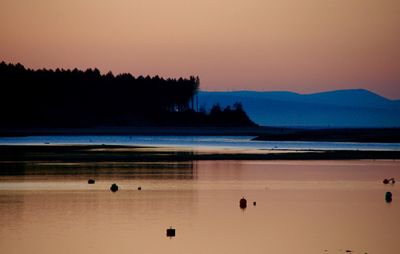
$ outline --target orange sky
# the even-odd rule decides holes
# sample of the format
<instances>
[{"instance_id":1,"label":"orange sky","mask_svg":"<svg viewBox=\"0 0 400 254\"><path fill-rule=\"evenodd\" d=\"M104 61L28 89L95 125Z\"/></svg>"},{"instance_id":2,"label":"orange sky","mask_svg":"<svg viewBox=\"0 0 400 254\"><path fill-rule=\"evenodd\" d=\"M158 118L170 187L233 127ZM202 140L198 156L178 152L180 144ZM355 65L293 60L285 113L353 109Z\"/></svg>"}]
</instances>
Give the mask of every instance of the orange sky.
<instances>
[{"instance_id":1,"label":"orange sky","mask_svg":"<svg viewBox=\"0 0 400 254\"><path fill-rule=\"evenodd\" d=\"M201 76L202 90L287 90L304 93L346 88L366 88L390 98L400 99L400 0L394 0L100 0L0 0L0 60L13 63L20 62L30 68L80 68L97 67L104 72L111 70L115 73L130 72L136 75L158 75L169 77L196 75Z\"/></svg>"}]
</instances>

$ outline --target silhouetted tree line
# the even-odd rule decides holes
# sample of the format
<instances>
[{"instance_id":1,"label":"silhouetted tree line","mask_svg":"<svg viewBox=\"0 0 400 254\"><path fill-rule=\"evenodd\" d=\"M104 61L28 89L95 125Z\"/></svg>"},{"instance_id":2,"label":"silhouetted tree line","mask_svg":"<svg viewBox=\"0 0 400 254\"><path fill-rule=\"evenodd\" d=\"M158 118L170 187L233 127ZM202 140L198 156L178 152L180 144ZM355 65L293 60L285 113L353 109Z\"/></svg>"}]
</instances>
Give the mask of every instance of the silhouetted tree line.
<instances>
[{"instance_id":1,"label":"silhouetted tree line","mask_svg":"<svg viewBox=\"0 0 400 254\"><path fill-rule=\"evenodd\" d=\"M42 69L38 70L27 69L21 64L7 64L1 61L0 66L0 127L86 127L100 125L146 125L173 124L196 125L200 120L204 124L218 124L223 119L234 122L234 113L246 115L241 107L235 106L234 110L230 109L220 110L224 116L220 113L211 111L209 115L203 112L197 112L193 109L195 96L198 91L200 83L199 77L192 76L188 79L165 79L158 76L135 77L128 73L120 74L115 76L110 72L103 76L98 69L88 69L84 71L76 69L70 70L59 69L53 70Z\"/></svg>"}]
</instances>

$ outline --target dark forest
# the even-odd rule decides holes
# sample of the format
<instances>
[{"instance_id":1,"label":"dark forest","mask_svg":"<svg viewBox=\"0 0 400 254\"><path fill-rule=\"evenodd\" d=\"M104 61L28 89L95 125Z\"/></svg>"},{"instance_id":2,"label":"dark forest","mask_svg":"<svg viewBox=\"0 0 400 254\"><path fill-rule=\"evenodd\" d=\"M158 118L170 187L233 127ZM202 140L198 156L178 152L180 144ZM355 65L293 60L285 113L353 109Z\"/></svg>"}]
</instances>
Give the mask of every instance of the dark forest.
<instances>
[{"instance_id":1,"label":"dark forest","mask_svg":"<svg viewBox=\"0 0 400 254\"><path fill-rule=\"evenodd\" d=\"M196 97L200 84L199 77L192 76L187 79L182 78L176 79L145 76L135 77L128 73L114 75L110 72L102 75L98 69L88 69L84 71L76 69L70 70L59 69L53 70L42 69L36 70L28 69L20 64L8 64L1 61L0 66L0 120L1 128L74 127L115 126L251 126L255 125L247 116L240 103L221 109L218 105L214 106L210 112L198 111Z\"/></svg>"}]
</instances>

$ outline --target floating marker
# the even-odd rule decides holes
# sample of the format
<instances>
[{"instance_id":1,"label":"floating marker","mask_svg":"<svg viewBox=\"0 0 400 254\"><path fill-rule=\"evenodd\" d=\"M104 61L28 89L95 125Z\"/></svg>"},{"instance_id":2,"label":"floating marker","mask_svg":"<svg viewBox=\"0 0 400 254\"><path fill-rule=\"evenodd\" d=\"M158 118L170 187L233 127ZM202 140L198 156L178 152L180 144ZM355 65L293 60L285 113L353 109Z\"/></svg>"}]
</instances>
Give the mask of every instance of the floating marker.
<instances>
[{"instance_id":1,"label":"floating marker","mask_svg":"<svg viewBox=\"0 0 400 254\"><path fill-rule=\"evenodd\" d=\"M390 184L388 183L395 184L395 179L393 178L389 178L391 179L384 179L383 182L385 184Z\"/></svg>"},{"instance_id":2,"label":"floating marker","mask_svg":"<svg viewBox=\"0 0 400 254\"><path fill-rule=\"evenodd\" d=\"M89 179L88 182L88 184L94 184L95 182L95 180L93 179Z\"/></svg>"},{"instance_id":3,"label":"floating marker","mask_svg":"<svg viewBox=\"0 0 400 254\"><path fill-rule=\"evenodd\" d=\"M385 199L387 203L391 203L392 201L392 193L390 192L386 192L385 197Z\"/></svg>"},{"instance_id":4,"label":"floating marker","mask_svg":"<svg viewBox=\"0 0 400 254\"><path fill-rule=\"evenodd\" d=\"M256 201L254 201L253 204L253 206L256 206Z\"/></svg>"},{"instance_id":5,"label":"floating marker","mask_svg":"<svg viewBox=\"0 0 400 254\"><path fill-rule=\"evenodd\" d=\"M114 183L113 183L110 188L111 191L114 192L118 191L118 185Z\"/></svg>"},{"instance_id":6,"label":"floating marker","mask_svg":"<svg viewBox=\"0 0 400 254\"><path fill-rule=\"evenodd\" d=\"M138 186L138 190L141 190L143 188L139 187Z\"/></svg>"},{"instance_id":7,"label":"floating marker","mask_svg":"<svg viewBox=\"0 0 400 254\"><path fill-rule=\"evenodd\" d=\"M170 228L166 230L166 236L169 237L175 237L176 233L175 232L176 230L174 228L170 227Z\"/></svg>"},{"instance_id":8,"label":"floating marker","mask_svg":"<svg viewBox=\"0 0 400 254\"><path fill-rule=\"evenodd\" d=\"M247 200L243 197L244 198L240 199L240 203L239 201L240 204L240 208L242 209L245 209L247 206Z\"/></svg>"}]
</instances>

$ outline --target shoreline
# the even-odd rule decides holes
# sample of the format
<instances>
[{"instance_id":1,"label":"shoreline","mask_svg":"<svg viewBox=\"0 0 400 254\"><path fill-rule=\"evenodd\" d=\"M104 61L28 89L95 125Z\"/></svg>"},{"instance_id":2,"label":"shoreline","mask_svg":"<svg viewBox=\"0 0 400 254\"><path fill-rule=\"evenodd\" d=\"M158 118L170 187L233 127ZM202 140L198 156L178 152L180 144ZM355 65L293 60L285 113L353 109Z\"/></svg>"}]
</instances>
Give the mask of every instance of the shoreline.
<instances>
[{"instance_id":1,"label":"shoreline","mask_svg":"<svg viewBox=\"0 0 400 254\"><path fill-rule=\"evenodd\" d=\"M114 136L253 136L253 141L301 141L342 142L375 143L400 143L400 128L305 128L273 127L262 126L252 127L188 127L158 126L108 127L83 128L42 128L20 129L0 129L0 138L13 137L42 136L105 136L109 135Z\"/></svg>"},{"instance_id":2,"label":"shoreline","mask_svg":"<svg viewBox=\"0 0 400 254\"><path fill-rule=\"evenodd\" d=\"M243 150L193 149L166 147L120 146L122 145L0 145L0 168L9 162L38 162L42 161L51 162L72 162L76 163L83 162L91 162L95 163L104 162L162 162L208 160L400 160L400 151L376 150L257 150L243 149Z\"/></svg>"},{"instance_id":3,"label":"shoreline","mask_svg":"<svg viewBox=\"0 0 400 254\"><path fill-rule=\"evenodd\" d=\"M336 128L332 129L296 129L288 131L265 133L257 136L253 141L306 141L329 142L347 142L370 143L400 143L400 128Z\"/></svg>"}]
</instances>

